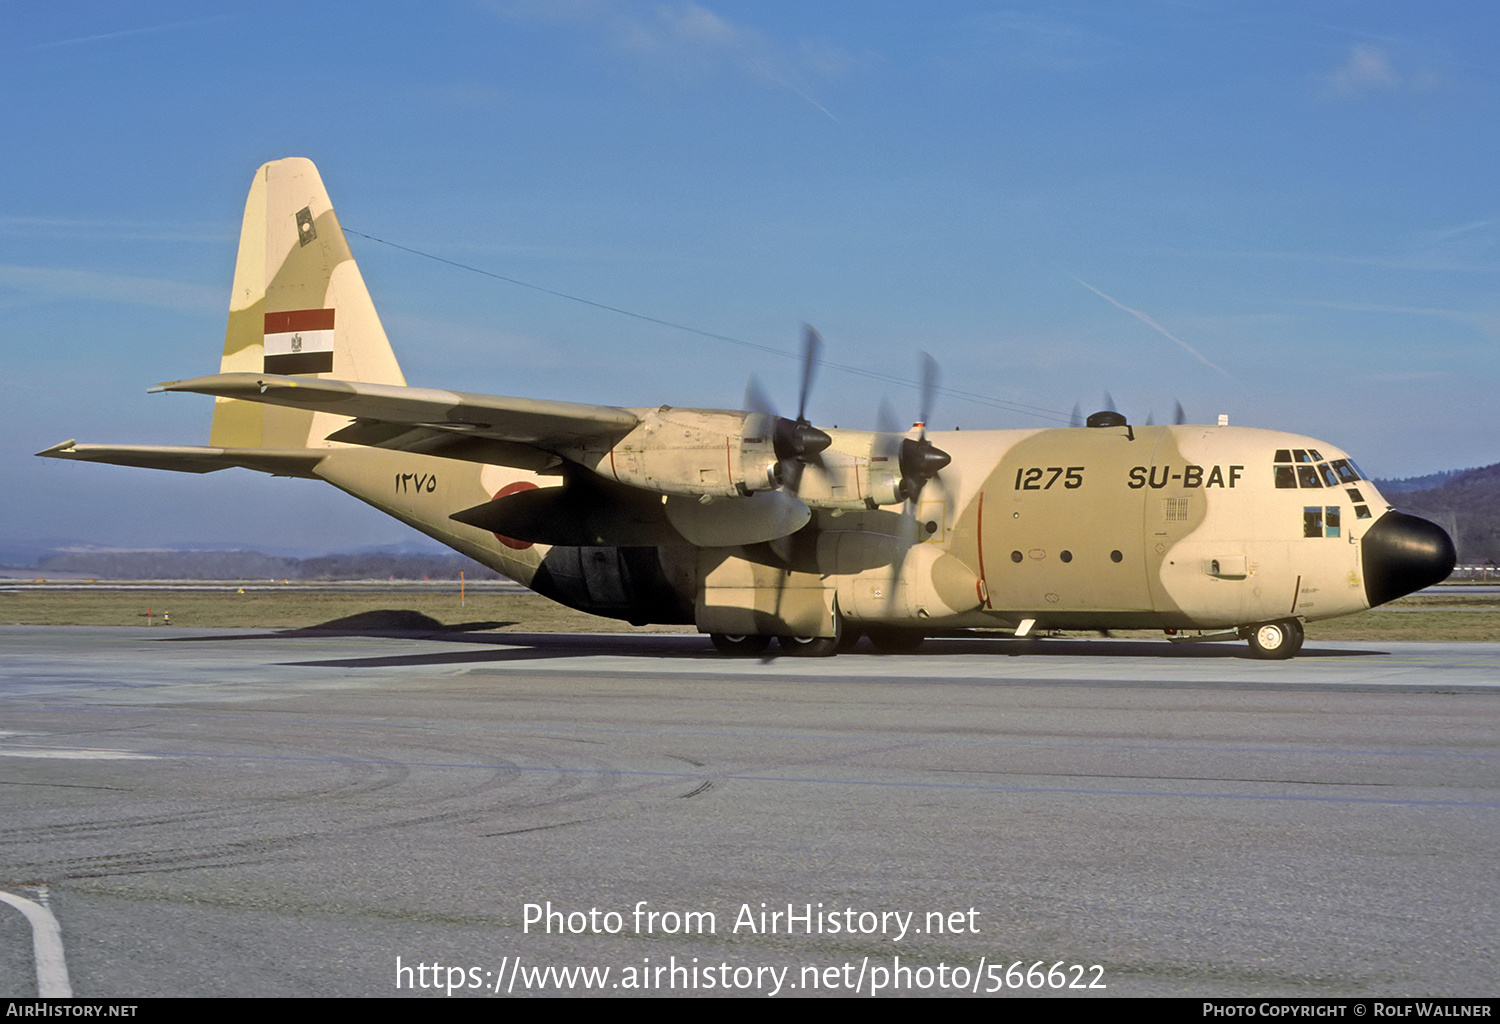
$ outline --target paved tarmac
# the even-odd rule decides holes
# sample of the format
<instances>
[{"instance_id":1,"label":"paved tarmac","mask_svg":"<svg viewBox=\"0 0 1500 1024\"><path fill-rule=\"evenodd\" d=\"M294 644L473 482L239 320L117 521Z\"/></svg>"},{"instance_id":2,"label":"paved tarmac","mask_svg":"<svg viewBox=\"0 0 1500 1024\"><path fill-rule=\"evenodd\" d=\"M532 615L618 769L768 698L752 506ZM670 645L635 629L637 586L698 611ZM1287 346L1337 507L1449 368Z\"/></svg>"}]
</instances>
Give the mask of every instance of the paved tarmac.
<instances>
[{"instance_id":1,"label":"paved tarmac","mask_svg":"<svg viewBox=\"0 0 1500 1024\"><path fill-rule=\"evenodd\" d=\"M911 656L726 661L695 636L337 635L275 631L8 627L0 641L0 890L50 909L60 923L67 981L78 997L192 995L413 995L560 992L737 994L1035 992L1065 995L1497 996L1500 980L1500 644L1312 644L1293 662L1254 662L1242 644L1184 646L1128 641L937 640ZM0 904L0 996L38 993L27 917Z\"/></svg>"}]
</instances>

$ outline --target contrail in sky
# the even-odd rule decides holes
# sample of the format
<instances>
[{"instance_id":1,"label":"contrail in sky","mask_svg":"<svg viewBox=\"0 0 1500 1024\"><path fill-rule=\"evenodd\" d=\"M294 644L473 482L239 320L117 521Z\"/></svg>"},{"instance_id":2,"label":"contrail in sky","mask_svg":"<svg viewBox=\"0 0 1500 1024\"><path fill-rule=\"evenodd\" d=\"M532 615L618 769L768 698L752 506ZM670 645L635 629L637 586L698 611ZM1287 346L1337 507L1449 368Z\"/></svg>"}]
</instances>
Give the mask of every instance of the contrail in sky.
<instances>
[{"instance_id":1,"label":"contrail in sky","mask_svg":"<svg viewBox=\"0 0 1500 1024\"><path fill-rule=\"evenodd\" d=\"M216 16L185 20L161 25L138 28L36 44L32 49L43 49L91 43L146 34L153 34L190 26L205 24L227 20L233 16L227 15Z\"/></svg>"},{"instance_id":2,"label":"contrail in sky","mask_svg":"<svg viewBox=\"0 0 1500 1024\"><path fill-rule=\"evenodd\" d=\"M1235 380L1232 374L1210 361L1190 345L1174 335L1144 312L1127 306L1074 275L1068 274L1073 280L1113 305L1135 317L1188 352L1198 360L1231 380Z\"/></svg>"}]
</instances>

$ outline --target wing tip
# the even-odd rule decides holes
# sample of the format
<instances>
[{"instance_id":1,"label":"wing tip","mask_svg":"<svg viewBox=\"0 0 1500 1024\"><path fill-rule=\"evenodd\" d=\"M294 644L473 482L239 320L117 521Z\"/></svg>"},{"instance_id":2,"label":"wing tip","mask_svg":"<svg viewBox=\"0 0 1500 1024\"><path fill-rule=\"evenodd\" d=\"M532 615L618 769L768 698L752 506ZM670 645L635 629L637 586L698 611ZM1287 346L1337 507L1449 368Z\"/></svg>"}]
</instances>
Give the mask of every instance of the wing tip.
<instances>
[{"instance_id":1,"label":"wing tip","mask_svg":"<svg viewBox=\"0 0 1500 1024\"><path fill-rule=\"evenodd\" d=\"M34 454L38 457L62 457L71 454L77 443L76 439L69 439L53 446Z\"/></svg>"}]
</instances>

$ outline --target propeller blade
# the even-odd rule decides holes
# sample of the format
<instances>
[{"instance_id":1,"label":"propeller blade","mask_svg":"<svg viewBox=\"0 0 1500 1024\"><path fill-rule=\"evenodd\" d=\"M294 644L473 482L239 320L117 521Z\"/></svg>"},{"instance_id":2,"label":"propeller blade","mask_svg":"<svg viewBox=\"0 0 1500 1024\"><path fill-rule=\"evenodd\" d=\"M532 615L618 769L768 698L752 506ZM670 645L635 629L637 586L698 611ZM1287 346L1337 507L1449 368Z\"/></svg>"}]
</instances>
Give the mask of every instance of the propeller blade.
<instances>
[{"instance_id":1,"label":"propeller blade","mask_svg":"<svg viewBox=\"0 0 1500 1024\"><path fill-rule=\"evenodd\" d=\"M1081 409L1081 404L1075 402L1070 418L1069 425L1072 427L1084 427L1084 418Z\"/></svg>"},{"instance_id":2,"label":"propeller blade","mask_svg":"<svg viewBox=\"0 0 1500 1024\"><path fill-rule=\"evenodd\" d=\"M1109 392L1105 390L1104 395L1104 411L1118 412L1117 408L1113 399Z\"/></svg>"},{"instance_id":3,"label":"propeller blade","mask_svg":"<svg viewBox=\"0 0 1500 1024\"><path fill-rule=\"evenodd\" d=\"M779 418L774 405L756 377L753 375L748 379L744 401L745 410L775 418Z\"/></svg>"},{"instance_id":4,"label":"propeller blade","mask_svg":"<svg viewBox=\"0 0 1500 1024\"><path fill-rule=\"evenodd\" d=\"M798 422L806 422L806 407L816 367L819 361L822 342L820 334L810 325L804 323L804 359L801 388L797 418Z\"/></svg>"},{"instance_id":5,"label":"propeller blade","mask_svg":"<svg viewBox=\"0 0 1500 1024\"><path fill-rule=\"evenodd\" d=\"M935 359L927 352L922 352L921 372L920 427L919 437L925 437L926 425L930 416L934 396L938 382L938 365Z\"/></svg>"},{"instance_id":6,"label":"propeller blade","mask_svg":"<svg viewBox=\"0 0 1500 1024\"><path fill-rule=\"evenodd\" d=\"M1184 409L1180 401L1175 404L1174 425L1183 425L1187 422Z\"/></svg>"}]
</instances>

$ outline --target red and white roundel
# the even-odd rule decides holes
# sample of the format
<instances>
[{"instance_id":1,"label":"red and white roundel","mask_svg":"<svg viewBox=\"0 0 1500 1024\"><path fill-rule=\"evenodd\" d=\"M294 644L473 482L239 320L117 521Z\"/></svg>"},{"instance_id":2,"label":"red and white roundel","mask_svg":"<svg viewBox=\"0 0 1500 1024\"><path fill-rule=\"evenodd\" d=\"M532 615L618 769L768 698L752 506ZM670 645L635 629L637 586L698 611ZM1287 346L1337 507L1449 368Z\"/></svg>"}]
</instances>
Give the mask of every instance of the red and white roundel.
<instances>
[{"instance_id":1,"label":"red and white roundel","mask_svg":"<svg viewBox=\"0 0 1500 1024\"><path fill-rule=\"evenodd\" d=\"M504 497L527 490L538 489L538 485L528 481L518 481L507 485L493 495L493 499L497 500ZM495 538L505 546L515 550L523 550L533 546L533 542L518 540L494 533Z\"/></svg>"}]
</instances>

